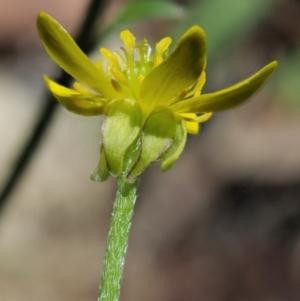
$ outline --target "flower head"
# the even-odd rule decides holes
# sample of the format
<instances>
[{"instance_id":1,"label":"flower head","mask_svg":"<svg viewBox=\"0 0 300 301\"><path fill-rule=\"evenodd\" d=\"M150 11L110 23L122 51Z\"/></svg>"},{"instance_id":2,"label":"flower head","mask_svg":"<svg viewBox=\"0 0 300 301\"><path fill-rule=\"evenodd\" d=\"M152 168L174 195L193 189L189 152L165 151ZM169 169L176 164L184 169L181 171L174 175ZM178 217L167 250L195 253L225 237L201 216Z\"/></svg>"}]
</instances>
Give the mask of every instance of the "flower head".
<instances>
[{"instance_id":1,"label":"flower head","mask_svg":"<svg viewBox=\"0 0 300 301\"><path fill-rule=\"evenodd\" d=\"M108 63L104 64L101 60L94 63L82 52L71 37L53 18L43 12L38 15L37 25L40 38L47 52L58 65L77 80L72 89L60 85L45 76L45 80L49 89L56 98L65 108L74 113L85 116L106 115L102 128L102 140L100 152L100 163L92 175L92 179L102 181L110 174L117 177L124 171L129 180L133 180L143 172L153 161L160 160L162 170L168 170L179 157L185 145L187 134L197 134L199 130L199 124L206 121L211 117L213 112L232 108L246 101L266 82L277 66L277 62L272 62L252 76L241 82L218 92L206 94L200 94L205 81L206 51L206 39L204 31L198 26L193 26L181 37L172 53L168 55L168 49L171 43L171 38L167 37L159 41L153 50L146 39L141 40L137 45L134 35L128 30L121 31L120 37L124 44L120 52L113 52L105 48L99 50Z\"/></svg>"}]
</instances>

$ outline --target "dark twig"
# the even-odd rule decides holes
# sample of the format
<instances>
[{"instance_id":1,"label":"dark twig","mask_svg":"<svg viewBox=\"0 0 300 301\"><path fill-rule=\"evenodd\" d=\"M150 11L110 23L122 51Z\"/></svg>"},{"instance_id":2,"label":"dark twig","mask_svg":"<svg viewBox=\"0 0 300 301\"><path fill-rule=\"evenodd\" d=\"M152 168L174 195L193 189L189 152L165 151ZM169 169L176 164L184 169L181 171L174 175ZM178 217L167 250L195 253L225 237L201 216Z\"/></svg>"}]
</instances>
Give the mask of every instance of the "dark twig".
<instances>
[{"instance_id":1,"label":"dark twig","mask_svg":"<svg viewBox=\"0 0 300 301\"><path fill-rule=\"evenodd\" d=\"M47 91L44 98L46 99L44 107L39 115L31 135L25 144L16 161L0 195L0 210L3 209L9 197L20 180L23 173L30 162L42 139L46 131L49 127L58 106L58 103L48 91ZM96 34L96 29L97 21L105 9L107 0L92 0L92 1L88 8L87 12L76 41L83 52L88 53L94 48L97 39ZM72 80L69 74L62 71L56 80L59 83L65 86L69 86Z\"/></svg>"}]
</instances>

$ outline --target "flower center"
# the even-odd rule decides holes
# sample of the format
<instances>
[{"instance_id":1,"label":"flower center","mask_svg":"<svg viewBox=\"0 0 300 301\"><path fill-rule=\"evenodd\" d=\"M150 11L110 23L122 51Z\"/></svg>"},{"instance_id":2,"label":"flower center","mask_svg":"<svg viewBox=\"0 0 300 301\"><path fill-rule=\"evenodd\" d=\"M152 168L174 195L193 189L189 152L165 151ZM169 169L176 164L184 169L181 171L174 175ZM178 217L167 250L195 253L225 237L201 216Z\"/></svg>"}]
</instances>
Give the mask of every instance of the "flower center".
<instances>
[{"instance_id":1,"label":"flower center","mask_svg":"<svg viewBox=\"0 0 300 301\"><path fill-rule=\"evenodd\" d=\"M130 31L126 30L121 32L120 36L124 44L121 48L123 55L118 52L112 52L105 48L101 48L101 52L108 62L107 73L111 75L111 82L114 89L124 97L134 99L139 102L140 88L144 78L148 75L150 71L160 64L166 57L169 46L171 42L171 38L167 37L157 43L155 52L153 54L151 47L146 39L142 39L140 43L136 46L135 38Z\"/></svg>"}]
</instances>

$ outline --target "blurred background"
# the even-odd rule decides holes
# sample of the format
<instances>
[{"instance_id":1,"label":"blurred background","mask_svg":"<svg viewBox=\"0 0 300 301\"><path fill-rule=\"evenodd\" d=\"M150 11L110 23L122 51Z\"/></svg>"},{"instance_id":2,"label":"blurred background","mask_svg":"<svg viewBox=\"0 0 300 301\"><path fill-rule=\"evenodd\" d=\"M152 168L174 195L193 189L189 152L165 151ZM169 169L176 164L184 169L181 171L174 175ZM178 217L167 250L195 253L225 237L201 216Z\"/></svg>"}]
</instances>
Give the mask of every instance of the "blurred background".
<instances>
[{"instance_id":1,"label":"blurred background","mask_svg":"<svg viewBox=\"0 0 300 301\"><path fill-rule=\"evenodd\" d=\"M169 172L162 173L156 164L143 174L131 233L120 300L167 301L287 301L300 300L300 38L300 0L240 0L138 1L112 0L105 2L105 9L97 25L98 43L116 51L121 45L118 35L119 29L130 28L138 38L147 37L152 43L169 34L175 40L191 26L197 23L206 30L208 41L207 81L204 92L215 91L242 80L273 60L279 60L279 68L268 84L247 104L234 110L217 114L202 127L200 135L190 136L183 155ZM96 301L116 182L113 178L103 183L90 182L89 177L98 161L101 121L99 117L85 118L71 114L58 106L41 141L28 166L1 206L0 227L0 301L69 301ZM61 72L47 55L38 39L35 22L37 13L42 10L53 16L74 36L78 34L90 3L86 0L29 0L22 2L15 0L0 0L0 165L0 190L4 189L19 156L45 106L46 93L42 75L56 76ZM91 57L99 57L97 46Z\"/></svg>"}]
</instances>

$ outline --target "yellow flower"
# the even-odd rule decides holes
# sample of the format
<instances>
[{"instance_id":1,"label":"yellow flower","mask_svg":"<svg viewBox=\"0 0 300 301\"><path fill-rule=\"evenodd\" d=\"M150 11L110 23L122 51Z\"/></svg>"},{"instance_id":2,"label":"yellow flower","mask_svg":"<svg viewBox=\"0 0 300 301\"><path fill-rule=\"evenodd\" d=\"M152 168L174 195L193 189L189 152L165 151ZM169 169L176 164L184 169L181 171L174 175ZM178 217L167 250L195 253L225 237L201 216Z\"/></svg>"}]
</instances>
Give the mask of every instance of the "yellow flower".
<instances>
[{"instance_id":1,"label":"yellow flower","mask_svg":"<svg viewBox=\"0 0 300 301\"><path fill-rule=\"evenodd\" d=\"M124 44L121 54L101 47L100 51L107 61L105 65L101 60L94 63L82 52L68 33L55 20L45 13L41 12L38 16L37 25L40 38L47 52L57 64L78 81L74 83L74 89L63 87L45 76L46 83L50 91L65 108L74 113L86 116L104 115L106 118L102 127L102 140L100 152L100 163L92 175L92 180L103 181L110 174L117 177L124 171L130 181L139 176L153 161L160 160L162 170L168 170L178 158L183 150L186 140L187 133L196 134L199 130L199 123L206 121L211 117L213 112L230 109L246 101L266 82L277 66L277 62L272 62L252 76L241 82L223 90L214 93L200 94L205 81L206 49L206 39L204 31L198 26L193 26L181 37L172 53L168 56L168 50L172 38L166 37L157 43L154 52L145 38L138 45L132 33L127 30L121 32L120 37Z\"/></svg>"}]
</instances>

